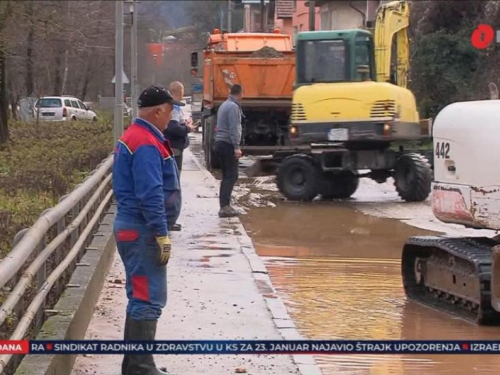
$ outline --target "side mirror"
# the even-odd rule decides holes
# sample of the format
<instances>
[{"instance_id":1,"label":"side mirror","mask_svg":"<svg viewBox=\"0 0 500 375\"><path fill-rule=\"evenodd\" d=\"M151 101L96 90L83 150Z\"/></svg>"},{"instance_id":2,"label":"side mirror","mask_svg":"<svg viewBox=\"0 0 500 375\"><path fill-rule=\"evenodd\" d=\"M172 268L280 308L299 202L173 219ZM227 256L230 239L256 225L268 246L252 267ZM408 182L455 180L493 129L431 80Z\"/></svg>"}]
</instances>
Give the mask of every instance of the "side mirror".
<instances>
[{"instance_id":1,"label":"side mirror","mask_svg":"<svg viewBox=\"0 0 500 375\"><path fill-rule=\"evenodd\" d=\"M199 61L198 52L194 51L191 54L191 70L194 76L196 74L198 70Z\"/></svg>"}]
</instances>

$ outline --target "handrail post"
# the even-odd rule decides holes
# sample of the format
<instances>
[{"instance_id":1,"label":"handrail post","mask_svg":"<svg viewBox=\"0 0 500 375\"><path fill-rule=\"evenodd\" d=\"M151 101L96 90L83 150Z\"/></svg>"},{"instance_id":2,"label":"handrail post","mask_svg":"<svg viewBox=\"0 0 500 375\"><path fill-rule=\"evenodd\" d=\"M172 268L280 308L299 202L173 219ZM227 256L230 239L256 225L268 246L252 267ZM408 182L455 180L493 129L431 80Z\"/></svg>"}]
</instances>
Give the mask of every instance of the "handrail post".
<instances>
[{"instance_id":1,"label":"handrail post","mask_svg":"<svg viewBox=\"0 0 500 375\"><path fill-rule=\"evenodd\" d=\"M40 268L37 274L36 283L36 291L39 292L44 284L46 280L46 274L47 264L45 261ZM44 300L41 306L36 315L35 328L38 331L42 327L44 320L44 315L46 300ZM45 239L42 240L37 247L35 254L38 255L45 247Z\"/></svg>"}]
</instances>

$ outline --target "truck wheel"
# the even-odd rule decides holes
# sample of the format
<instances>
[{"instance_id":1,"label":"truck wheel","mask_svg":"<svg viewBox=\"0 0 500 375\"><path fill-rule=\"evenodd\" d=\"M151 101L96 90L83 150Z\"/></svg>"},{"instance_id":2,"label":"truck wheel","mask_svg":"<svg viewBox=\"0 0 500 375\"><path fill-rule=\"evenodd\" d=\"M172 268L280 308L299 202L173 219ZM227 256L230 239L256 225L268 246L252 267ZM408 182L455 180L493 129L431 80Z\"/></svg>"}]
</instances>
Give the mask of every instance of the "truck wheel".
<instances>
[{"instance_id":1,"label":"truck wheel","mask_svg":"<svg viewBox=\"0 0 500 375\"><path fill-rule=\"evenodd\" d=\"M294 201L309 201L315 198L318 194L319 183L321 180L321 176L320 171L311 157L304 155L293 155L284 159L278 170L277 183L279 191L288 199Z\"/></svg>"},{"instance_id":2,"label":"truck wheel","mask_svg":"<svg viewBox=\"0 0 500 375\"><path fill-rule=\"evenodd\" d=\"M206 165L208 169L214 170L220 168L220 164L216 153L214 147L214 126L213 122L214 120L212 117L205 120L205 125L203 131L204 131L205 143L204 152Z\"/></svg>"},{"instance_id":3,"label":"truck wheel","mask_svg":"<svg viewBox=\"0 0 500 375\"><path fill-rule=\"evenodd\" d=\"M207 152L208 158L207 162L207 166L212 170L220 169L220 163L217 155L214 149L214 147L213 142L209 142L209 151Z\"/></svg>"},{"instance_id":4,"label":"truck wheel","mask_svg":"<svg viewBox=\"0 0 500 375\"><path fill-rule=\"evenodd\" d=\"M359 184L359 178L353 173L351 172L346 174L342 174L324 173L323 176L322 186L322 190L321 194L324 199L345 199L351 197L355 193L358 188Z\"/></svg>"},{"instance_id":5,"label":"truck wheel","mask_svg":"<svg viewBox=\"0 0 500 375\"><path fill-rule=\"evenodd\" d=\"M415 202L424 201L429 195L431 190L432 176L432 170L427 159L419 154L411 153L402 155L396 162L394 173L394 177L396 190L402 199L409 202Z\"/></svg>"}]
</instances>

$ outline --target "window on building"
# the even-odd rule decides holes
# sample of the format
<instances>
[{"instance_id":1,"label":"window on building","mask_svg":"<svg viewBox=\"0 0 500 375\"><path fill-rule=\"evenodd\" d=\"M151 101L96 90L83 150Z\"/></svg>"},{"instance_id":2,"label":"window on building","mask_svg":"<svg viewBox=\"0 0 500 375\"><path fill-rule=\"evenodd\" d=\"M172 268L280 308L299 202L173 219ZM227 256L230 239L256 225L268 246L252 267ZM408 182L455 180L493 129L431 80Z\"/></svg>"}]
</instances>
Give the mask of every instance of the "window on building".
<instances>
[{"instance_id":1,"label":"window on building","mask_svg":"<svg viewBox=\"0 0 500 375\"><path fill-rule=\"evenodd\" d=\"M293 0L293 10L295 11L297 8L297 0Z\"/></svg>"},{"instance_id":2,"label":"window on building","mask_svg":"<svg viewBox=\"0 0 500 375\"><path fill-rule=\"evenodd\" d=\"M347 81L349 76L347 68L348 67L345 42L342 40L316 40L312 41L302 41L300 47L300 51L299 55L301 60L299 65L298 76L298 83L337 82Z\"/></svg>"}]
</instances>

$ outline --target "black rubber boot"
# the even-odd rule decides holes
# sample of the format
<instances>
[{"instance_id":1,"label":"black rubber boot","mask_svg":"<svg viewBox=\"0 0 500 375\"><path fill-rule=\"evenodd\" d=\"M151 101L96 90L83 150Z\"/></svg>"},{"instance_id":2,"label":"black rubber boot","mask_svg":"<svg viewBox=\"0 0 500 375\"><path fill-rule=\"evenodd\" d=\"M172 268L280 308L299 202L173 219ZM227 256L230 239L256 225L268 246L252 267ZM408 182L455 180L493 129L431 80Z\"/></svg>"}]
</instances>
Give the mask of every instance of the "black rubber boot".
<instances>
[{"instance_id":1,"label":"black rubber boot","mask_svg":"<svg viewBox=\"0 0 500 375\"><path fill-rule=\"evenodd\" d=\"M168 230L171 231L180 231L182 230L182 226L179 224L176 223L174 224L173 225L168 227Z\"/></svg>"},{"instance_id":2,"label":"black rubber boot","mask_svg":"<svg viewBox=\"0 0 500 375\"><path fill-rule=\"evenodd\" d=\"M157 368L154 361L152 354L141 354L143 355L130 354L128 360L128 364L125 375L169 375L166 368ZM129 321L128 339L132 341L154 341L156 336L157 322L156 320L135 320L131 318Z\"/></svg>"},{"instance_id":3,"label":"black rubber boot","mask_svg":"<svg viewBox=\"0 0 500 375\"><path fill-rule=\"evenodd\" d=\"M124 339L125 341L129 340L129 326L131 318L127 313L124 329ZM122 366L121 375L125 375L127 374L127 370L129 358L130 354L125 354L122 362Z\"/></svg>"}]
</instances>

